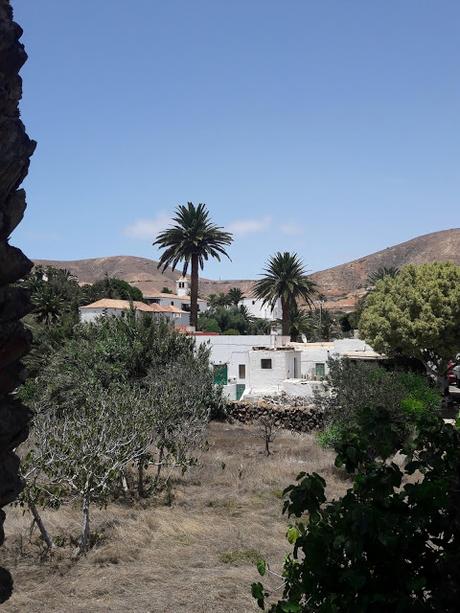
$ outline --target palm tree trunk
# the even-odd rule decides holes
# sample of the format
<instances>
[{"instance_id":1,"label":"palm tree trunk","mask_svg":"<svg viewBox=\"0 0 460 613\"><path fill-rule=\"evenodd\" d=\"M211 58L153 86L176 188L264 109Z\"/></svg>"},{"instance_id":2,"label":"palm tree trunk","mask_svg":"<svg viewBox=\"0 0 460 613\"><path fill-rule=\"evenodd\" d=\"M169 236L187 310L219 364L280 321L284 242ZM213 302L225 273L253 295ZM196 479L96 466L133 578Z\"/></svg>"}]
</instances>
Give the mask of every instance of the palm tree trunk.
<instances>
[{"instance_id":1,"label":"palm tree trunk","mask_svg":"<svg viewBox=\"0 0 460 613\"><path fill-rule=\"evenodd\" d=\"M290 336L290 325L289 306L289 302L286 300L282 298L281 300L282 304L282 335L285 336Z\"/></svg>"},{"instance_id":2,"label":"palm tree trunk","mask_svg":"<svg viewBox=\"0 0 460 613\"><path fill-rule=\"evenodd\" d=\"M198 310L198 286L199 268L198 255L194 254L191 259L191 301L190 303L191 307L190 316L190 325L197 329Z\"/></svg>"}]
</instances>

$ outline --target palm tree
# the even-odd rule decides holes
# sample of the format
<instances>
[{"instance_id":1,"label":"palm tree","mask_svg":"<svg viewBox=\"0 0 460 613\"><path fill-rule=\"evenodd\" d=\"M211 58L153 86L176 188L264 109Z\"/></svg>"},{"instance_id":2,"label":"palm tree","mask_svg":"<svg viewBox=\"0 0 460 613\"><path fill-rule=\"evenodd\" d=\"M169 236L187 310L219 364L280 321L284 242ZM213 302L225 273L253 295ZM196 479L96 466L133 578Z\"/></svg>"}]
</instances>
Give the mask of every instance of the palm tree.
<instances>
[{"instance_id":1,"label":"palm tree","mask_svg":"<svg viewBox=\"0 0 460 613\"><path fill-rule=\"evenodd\" d=\"M175 225L159 233L153 245L164 249L157 267L164 271L169 266L174 270L179 262L183 262L182 275L186 276L189 265L191 269L191 297L190 324L196 328L197 324L198 304L198 289L199 269L203 269L205 261L212 257L220 261L222 255L229 257L224 247L230 245L233 239L232 234L224 231L210 220L209 213L205 204L200 203L196 207L191 201L185 205L178 205L173 218Z\"/></svg>"},{"instance_id":2,"label":"palm tree","mask_svg":"<svg viewBox=\"0 0 460 613\"><path fill-rule=\"evenodd\" d=\"M290 335L290 311L300 298L304 299L311 309L313 296L316 291L316 284L308 278L302 261L296 253L279 252L270 257L263 277L254 284L253 294L267 304L274 308L278 299L281 299L282 311L282 334L286 336Z\"/></svg>"},{"instance_id":3,"label":"palm tree","mask_svg":"<svg viewBox=\"0 0 460 613\"><path fill-rule=\"evenodd\" d=\"M236 287L230 288L227 294L230 304L237 306L238 306L241 301L244 298L243 293L241 289Z\"/></svg>"},{"instance_id":4,"label":"palm tree","mask_svg":"<svg viewBox=\"0 0 460 613\"><path fill-rule=\"evenodd\" d=\"M399 272L399 267L388 267L382 266L368 275L367 281L368 285L373 286L380 280L386 277L391 277L393 278L397 276Z\"/></svg>"},{"instance_id":5,"label":"palm tree","mask_svg":"<svg viewBox=\"0 0 460 613\"><path fill-rule=\"evenodd\" d=\"M312 331L314 328L311 311L300 308L296 303L291 307L289 317L291 340L296 341L302 341L302 335L306 335L308 337L312 337ZM283 322L277 321L278 325Z\"/></svg>"}]
</instances>

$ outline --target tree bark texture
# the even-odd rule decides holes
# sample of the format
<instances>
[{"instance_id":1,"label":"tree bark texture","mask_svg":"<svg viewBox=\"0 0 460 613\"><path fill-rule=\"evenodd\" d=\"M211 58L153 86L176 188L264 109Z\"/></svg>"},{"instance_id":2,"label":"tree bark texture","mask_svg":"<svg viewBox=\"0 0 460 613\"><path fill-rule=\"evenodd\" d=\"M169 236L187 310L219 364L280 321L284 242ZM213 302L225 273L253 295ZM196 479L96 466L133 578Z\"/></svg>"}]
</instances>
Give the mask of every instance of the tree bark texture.
<instances>
[{"instance_id":1,"label":"tree bark texture","mask_svg":"<svg viewBox=\"0 0 460 613\"><path fill-rule=\"evenodd\" d=\"M191 264L191 299L190 303L191 307L190 316L190 325L195 327L197 330L198 308L198 292L199 270L199 264L197 255L192 255Z\"/></svg>"},{"instance_id":2,"label":"tree bark texture","mask_svg":"<svg viewBox=\"0 0 460 613\"><path fill-rule=\"evenodd\" d=\"M36 507L34 503L29 502L29 509L33 517L33 519L38 528L41 535L44 541L48 548L48 549L52 549L54 545L52 540L46 528Z\"/></svg>"},{"instance_id":3,"label":"tree bark texture","mask_svg":"<svg viewBox=\"0 0 460 613\"><path fill-rule=\"evenodd\" d=\"M79 549L81 553L86 554L89 547L90 541L90 503L89 496L85 495L82 502L82 530Z\"/></svg>"}]
</instances>

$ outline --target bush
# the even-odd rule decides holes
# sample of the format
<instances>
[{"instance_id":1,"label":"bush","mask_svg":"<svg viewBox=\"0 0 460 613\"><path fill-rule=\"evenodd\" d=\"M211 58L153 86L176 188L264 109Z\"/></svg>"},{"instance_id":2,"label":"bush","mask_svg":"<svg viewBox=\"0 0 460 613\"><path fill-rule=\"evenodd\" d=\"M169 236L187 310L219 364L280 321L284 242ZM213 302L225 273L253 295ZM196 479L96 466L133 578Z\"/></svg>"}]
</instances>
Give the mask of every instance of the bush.
<instances>
[{"instance_id":1,"label":"bush","mask_svg":"<svg viewBox=\"0 0 460 613\"><path fill-rule=\"evenodd\" d=\"M343 432L339 424L330 423L330 424L317 434L317 441L320 446L325 449L328 448L335 448L342 439L343 437Z\"/></svg>"},{"instance_id":2,"label":"bush","mask_svg":"<svg viewBox=\"0 0 460 613\"><path fill-rule=\"evenodd\" d=\"M384 455L394 450L414 436L416 430L422 422L430 418L442 402L438 391L432 388L425 378L415 373L389 372L382 367L370 364L356 363L349 360L331 359L329 363L329 372L325 380L325 388L315 394L315 401L325 414L326 428L319 438L320 443L339 451L352 439L356 439L367 448L369 456Z\"/></svg>"},{"instance_id":3,"label":"bush","mask_svg":"<svg viewBox=\"0 0 460 613\"><path fill-rule=\"evenodd\" d=\"M194 460L193 455L196 449L204 444L210 412L220 410L223 403L221 388L213 385L213 373L209 366L209 348L202 345L196 347L194 338L178 333L169 323L129 313L126 318L106 317L93 324L79 325L74 334L52 357L36 378L30 381L23 391L36 414L30 440L33 446L24 465L24 473L27 483L22 499L34 515L38 517L37 505L51 504L47 493L54 491L53 506L72 496L80 500L84 518L79 550L85 553L90 543L90 507L93 503L104 505L119 492L128 464L135 462L138 470L138 495L144 496L144 468L152 462L157 466L155 486L159 480L161 470L166 466L186 469ZM43 528L42 535L51 544L50 539Z\"/></svg>"},{"instance_id":4,"label":"bush","mask_svg":"<svg viewBox=\"0 0 460 613\"><path fill-rule=\"evenodd\" d=\"M283 598L268 609L273 613L318 613L322 612L385 613L396 611L407 613L455 613L460 599L460 432L437 416L422 422L412 448L403 446L399 449L409 456L404 469L384 457L379 461L369 460L361 448L350 439L344 455L337 456L336 464L345 466L354 476L353 485L341 500L326 502L325 480L317 474L299 474L296 485L289 486L284 493L286 500L284 510L295 519L287 533L289 542L294 545L292 554L285 559L283 572L284 588ZM252 585L252 593L262 609L270 593L258 582ZM261 561L256 565L262 577L267 571L267 563Z\"/></svg>"},{"instance_id":5,"label":"bush","mask_svg":"<svg viewBox=\"0 0 460 613\"><path fill-rule=\"evenodd\" d=\"M199 315L198 322L198 329L202 331L207 332L220 333L221 331L220 327L216 319L203 315Z\"/></svg>"}]
</instances>

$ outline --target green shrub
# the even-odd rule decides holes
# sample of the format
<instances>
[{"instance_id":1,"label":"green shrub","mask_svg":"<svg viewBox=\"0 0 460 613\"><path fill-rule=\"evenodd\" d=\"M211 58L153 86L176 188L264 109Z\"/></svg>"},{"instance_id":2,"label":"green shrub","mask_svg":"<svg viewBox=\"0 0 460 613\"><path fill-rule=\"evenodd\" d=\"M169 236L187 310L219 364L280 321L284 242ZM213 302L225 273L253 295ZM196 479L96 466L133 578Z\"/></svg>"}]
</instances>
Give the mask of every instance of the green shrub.
<instances>
[{"instance_id":1,"label":"green shrub","mask_svg":"<svg viewBox=\"0 0 460 613\"><path fill-rule=\"evenodd\" d=\"M357 363L344 359L330 359L324 390L315 393L315 402L324 411L326 427L318 436L318 442L325 447L330 447L339 452L352 440L359 440L361 445L367 447L369 458L388 453L412 438L420 424L430 418L441 405L441 397L438 391L432 388L426 378L414 373L392 372L373 364Z\"/></svg>"},{"instance_id":2,"label":"green shrub","mask_svg":"<svg viewBox=\"0 0 460 613\"><path fill-rule=\"evenodd\" d=\"M261 608L265 609L267 597L276 600L267 610L271 613L352 613L457 613L460 595L460 432L436 416L423 420L411 449L401 446L400 451L408 454L408 460L403 468L389 461L389 455L377 461L367 459L357 440L350 439L344 453L337 457L336 465L344 465L354 477L353 485L340 500L326 501L326 482L320 475L300 473L296 484L288 487L284 493L286 500L284 509L294 521L287 533L288 541L293 547L292 554L285 557L283 573L284 589L281 601L277 589L271 593L259 582L252 584L252 594ZM260 574L265 575L269 566L263 561L256 563ZM413 480L416 473L424 477Z\"/></svg>"},{"instance_id":3,"label":"green shrub","mask_svg":"<svg viewBox=\"0 0 460 613\"><path fill-rule=\"evenodd\" d=\"M317 441L320 446L325 449L328 448L335 448L339 441L342 439L343 435L342 429L339 424L330 423L321 431L317 435Z\"/></svg>"}]
</instances>

